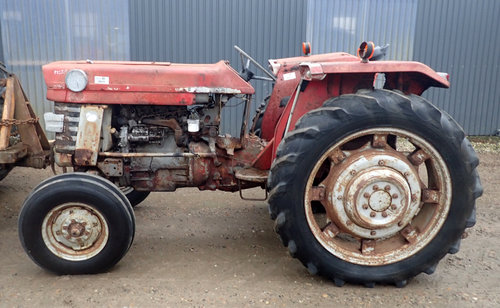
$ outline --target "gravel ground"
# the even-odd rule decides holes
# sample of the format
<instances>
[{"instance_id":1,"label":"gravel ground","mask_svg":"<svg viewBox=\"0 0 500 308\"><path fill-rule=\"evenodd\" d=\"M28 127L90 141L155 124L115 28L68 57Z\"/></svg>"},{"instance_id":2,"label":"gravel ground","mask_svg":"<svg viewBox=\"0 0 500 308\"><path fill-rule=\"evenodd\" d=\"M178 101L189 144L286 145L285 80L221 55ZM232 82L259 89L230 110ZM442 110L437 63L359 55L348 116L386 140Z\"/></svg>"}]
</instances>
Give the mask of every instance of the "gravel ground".
<instances>
[{"instance_id":1,"label":"gravel ground","mask_svg":"<svg viewBox=\"0 0 500 308\"><path fill-rule=\"evenodd\" d=\"M266 202L240 201L238 194L218 192L200 192L196 189L181 189L174 193L154 193L136 209L137 229L133 246L121 262L108 273L96 275L70 276L56 276L37 267L25 254L18 240L17 229L18 212L23 201L33 187L43 179L52 175L50 171L16 168L0 185L0 255L2 259L0 270L0 307L62 306L73 307L93 306L106 307L166 307L189 306L197 307L232 306L276 306L280 307L311 306L377 307L381 306L420 307L436 306L441 307L500 307L500 217L497 212L500 205L500 155L498 151L480 150L480 172L485 192L477 205L478 224L469 231L458 254L445 256L434 275L420 274L409 282L407 287L400 289L390 286L377 286L372 289L347 284L340 289L326 279L310 275L298 261L290 257L273 230L273 223L269 220ZM249 196L260 197L264 193L259 189L248 191Z\"/></svg>"}]
</instances>

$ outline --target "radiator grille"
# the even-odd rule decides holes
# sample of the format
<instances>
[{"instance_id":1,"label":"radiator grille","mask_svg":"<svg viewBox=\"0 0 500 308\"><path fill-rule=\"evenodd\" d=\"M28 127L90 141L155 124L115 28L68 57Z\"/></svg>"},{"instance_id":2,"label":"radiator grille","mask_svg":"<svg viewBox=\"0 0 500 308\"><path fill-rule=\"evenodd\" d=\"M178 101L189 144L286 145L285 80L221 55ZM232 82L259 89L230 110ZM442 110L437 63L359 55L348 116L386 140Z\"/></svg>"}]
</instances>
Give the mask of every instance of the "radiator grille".
<instances>
[{"instance_id":1,"label":"radiator grille","mask_svg":"<svg viewBox=\"0 0 500 308\"><path fill-rule=\"evenodd\" d=\"M57 114L64 114L64 125L63 132L59 133L56 133L55 144L55 151L61 153L70 153L74 152L77 136L80 114L81 106L76 104L60 103L55 102L54 107L54 112Z\"/></svg>"}]
</instances>

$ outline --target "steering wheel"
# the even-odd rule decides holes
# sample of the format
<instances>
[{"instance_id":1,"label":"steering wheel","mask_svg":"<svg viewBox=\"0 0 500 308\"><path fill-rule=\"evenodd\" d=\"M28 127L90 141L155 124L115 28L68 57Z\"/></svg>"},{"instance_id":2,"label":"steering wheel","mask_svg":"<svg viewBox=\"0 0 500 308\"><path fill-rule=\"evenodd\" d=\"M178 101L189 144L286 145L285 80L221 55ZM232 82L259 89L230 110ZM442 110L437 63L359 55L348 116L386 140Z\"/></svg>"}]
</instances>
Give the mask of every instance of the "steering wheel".
<instances>
[{"instance_id":1,"label":"steering wheel","mask_svg":"<svg viewBox=\"0 0 500 308\"><path fill-rule=\"evenodd\" d=\"M239 47L236 45L233 47L239 52L243 69L240 75L245 81L249 81L252 79L268 81L276 81L276 77L268 71L261 65L249 55ZM252 63L263 72L269 77L260 76L256 76L253 72L249 70L250 63Z\"/></svg>"}]
</instances>

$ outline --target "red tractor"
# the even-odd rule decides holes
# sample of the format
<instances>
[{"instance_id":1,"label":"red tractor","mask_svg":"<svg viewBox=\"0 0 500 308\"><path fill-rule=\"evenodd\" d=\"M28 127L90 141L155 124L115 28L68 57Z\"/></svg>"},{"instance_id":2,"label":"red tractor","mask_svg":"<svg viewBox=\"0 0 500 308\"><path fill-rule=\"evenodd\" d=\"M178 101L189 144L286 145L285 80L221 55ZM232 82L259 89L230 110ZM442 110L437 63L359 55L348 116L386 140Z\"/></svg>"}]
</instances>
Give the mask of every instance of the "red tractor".
<instances>
[{"instance_id":1,"label":"red tractor","mask_svg":"<svg viewBox=\"0 0 500 308\"><path fill-rule=\"evenodd\" d=\"M445 73L437 73L419 62L373 61L382 56L384 49L363 42L356 56L345 53L309 55L310 45L304 44L305 56L270 60L271 74L237 46L244 68L240 74L223 61L213 64L183 64L147 62L65 61L43 65L48 99L55 102L55 112L45 114L46 130L56 132L52 158L59 167L72 167L75 172L55 176L39 184L25 201L19 217L19 237L28 255L41 267L60 274L98 273L107 270L119 261L131 246L135 228L133 206L141 202L152 191L173 191L181 187L197 187L201 190L221 190L235 192L254 187L264 187L275 229L292 256L299 259L311 273L330 277L338 286L348 282L373 286L376 282L404 286L408 279L422 272L431 274L446 253L457 253L463 231L475 223L475 200L483 193L477 171L478 160L461 127L448 115L420 96L429 87L450 87ZM239 100L245 106L240 136L220 135L221 110L230 102ZM250 79L268 80L273 83L273 91L250 121L253 89ZM251 62L266 75L257 76L249 69Z\"/></svg>"}]
</instances>

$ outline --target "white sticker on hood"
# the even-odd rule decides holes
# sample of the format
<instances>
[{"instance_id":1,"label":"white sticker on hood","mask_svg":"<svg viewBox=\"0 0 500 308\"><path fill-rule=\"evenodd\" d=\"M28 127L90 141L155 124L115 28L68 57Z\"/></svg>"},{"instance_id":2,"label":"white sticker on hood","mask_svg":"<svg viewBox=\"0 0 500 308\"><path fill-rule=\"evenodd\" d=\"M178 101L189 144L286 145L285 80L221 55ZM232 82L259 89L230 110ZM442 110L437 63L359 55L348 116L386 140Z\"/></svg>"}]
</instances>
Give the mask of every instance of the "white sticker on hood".
<instances>
[{"instance_id":1,"label":"white sticker on hood","mask_svg":"<svg viewBox=\"0 0 500 308\"><path fill-rule=\"evenodd\" d=\"M97 84L109 84L109 77L107 76L94 76L94 83Z\"/></svg>"},{"instance_id":2,"label":"white sticker on hood","mask_svg":"<svg viewBox=\"0 0 500 308\"><path fill-rule=\"evenodd\" d=\"M295 72L291 72L289 73L283 74L283 80L286 81L296 79L296 74Z\"/></svg>"}]
</instances>

